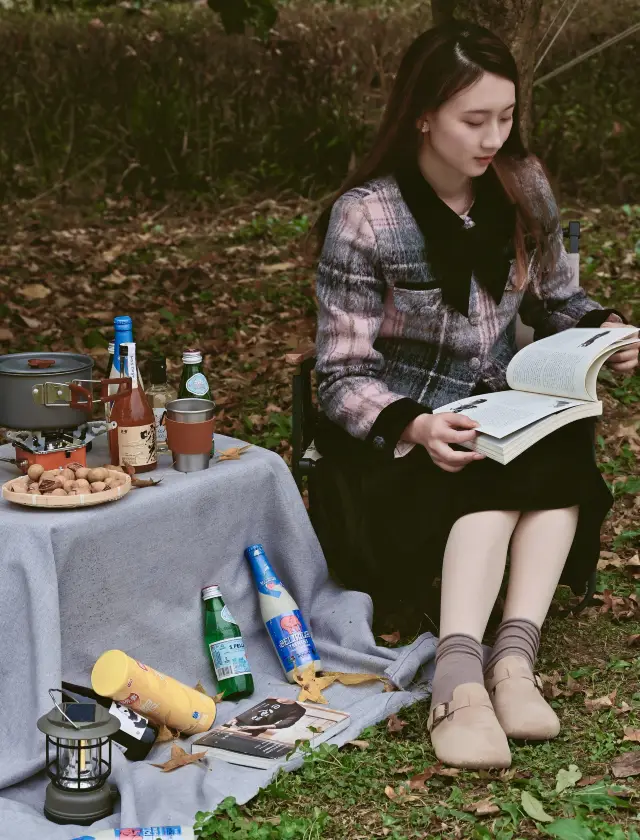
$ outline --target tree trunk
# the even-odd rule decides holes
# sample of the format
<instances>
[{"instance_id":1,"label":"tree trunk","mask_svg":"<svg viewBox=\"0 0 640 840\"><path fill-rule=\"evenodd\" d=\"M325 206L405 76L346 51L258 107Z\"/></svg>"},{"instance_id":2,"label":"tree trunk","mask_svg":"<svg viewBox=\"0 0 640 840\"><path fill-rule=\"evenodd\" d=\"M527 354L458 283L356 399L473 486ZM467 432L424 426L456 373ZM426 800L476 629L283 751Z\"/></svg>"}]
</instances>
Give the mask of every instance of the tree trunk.
<instances>
[{"instance_id":1,"label":"tree trunk","mask_svg":"<svg viewBox=\"0 0 640 840\"><path fill-rule=\"evenodd\" d=\"M431 0L432 15L434 23L441 23L453 18L472 21L485 26L505 41L513 52L520 74L520 99L522 136L526 143L531 117L532 89L534 77L535 49L539 41L540 21L543 0Z\"/></svg>"}]
</instances>

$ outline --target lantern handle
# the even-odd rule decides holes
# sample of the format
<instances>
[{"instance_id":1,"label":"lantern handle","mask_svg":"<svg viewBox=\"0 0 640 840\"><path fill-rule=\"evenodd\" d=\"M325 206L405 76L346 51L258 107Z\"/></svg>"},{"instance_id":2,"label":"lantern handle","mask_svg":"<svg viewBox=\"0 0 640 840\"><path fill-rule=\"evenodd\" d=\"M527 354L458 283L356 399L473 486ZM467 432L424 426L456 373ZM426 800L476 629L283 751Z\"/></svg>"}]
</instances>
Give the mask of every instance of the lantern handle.
<instances>
[{"instance_id":1,"label":"lantern handle","mask_svg":"<svg viewBox=\"0 0 640 840\"><path fill-rule=\"evenodd\" d=\"M48 692L55 706L62 716L77 729L81 729L74 721L70 719L58 704L54 696L53 697L53 692L59 692L62 696L64 692L60 689L50 688ZM74 700L73 702L78 702Z\"/></svg>"}]
</instances>

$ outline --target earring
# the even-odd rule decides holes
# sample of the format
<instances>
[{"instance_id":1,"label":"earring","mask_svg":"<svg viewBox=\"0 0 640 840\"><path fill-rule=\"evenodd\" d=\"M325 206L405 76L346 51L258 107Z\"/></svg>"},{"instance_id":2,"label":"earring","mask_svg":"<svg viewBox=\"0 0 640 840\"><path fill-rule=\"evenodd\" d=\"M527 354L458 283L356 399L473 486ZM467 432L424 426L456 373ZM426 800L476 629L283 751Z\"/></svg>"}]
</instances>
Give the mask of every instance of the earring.
<instances>
[{"instance_id":1,"label":"earring","mask_svg":"<svg viewBox=\"0 0 640 840\"><path fill-rule=\"evenodd\" d=\"M422 123L421 131L423 134L428 132L429 130L429 126L427 122L426 121Z\"/></svg>"}]
</instances>

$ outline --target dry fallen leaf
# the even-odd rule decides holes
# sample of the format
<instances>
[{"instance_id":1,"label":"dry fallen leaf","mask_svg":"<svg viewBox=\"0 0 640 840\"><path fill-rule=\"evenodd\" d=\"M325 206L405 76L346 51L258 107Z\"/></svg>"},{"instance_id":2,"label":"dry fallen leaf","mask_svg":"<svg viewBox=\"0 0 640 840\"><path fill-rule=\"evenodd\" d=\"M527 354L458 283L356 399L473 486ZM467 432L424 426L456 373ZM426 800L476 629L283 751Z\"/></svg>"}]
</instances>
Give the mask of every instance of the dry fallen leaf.
<instances>
[{"instance_id":1,"label":"dry fallen leaf","mask_svg":"<svg viewBox=\"0 0 640 840\"><path fill-rule=\"evenodd\" d=\"M474 813L479 816L494 814L500 812L500 808L493 802L493 798L491 796L470 804L463 808L464 812Z\"/></svg>"},{"instance_id":2,"label":"dry fallen leaf","mask_svg":"<svg viewBox=\"0 0 640 840\"><path fill-rule=\"evenodd\" d=\"M624 736L623 741L635 742L640 743L640 729L629 727L624 727Z\"/></svg>"},{"instance_id":3,"label":"dry fallen leaf","mask_svg":"<svg viewBox=\"0 0 640 840\"><path fill-rule=\"evenodd\" d=\"M300 703L307 701L324 704L329 703L322 693L322 689L327 687L335 681L334 677L328 681L323 677L316 675L315 670L315 662L310 662L301 673L298 668L294 666L294 679L301 689L297 699Z\"/></svg>"},{"instance_id":4,"label":"dry fallen leaf","mask_svg":"<svg viewBox=\"0 0 640 840\"><path fill-rule=\"evenodd\" d=\"M349 745L353 745L361 750L366 750L369 746L370 741L362 740L352 740L345 743Z\"/></svg>"},{"instance_id":5,"label":"dry fallen leaf","mask_svg":"<svg viewBox=\"0 0 640 840\"><path fill-rule=\"evenodd\" d=\"M383 634L378 637L390 644L397 644L401 638L400 633L398 629L390 634Z\"/></svg>"},{"instance_id":6,"label":"dry fallen leaf","mask_svg":"<svg viewBox=\"0 0 640 840\"><path fill-rule=\"evenodd\" d=\"M171 741L176 739L180 735L179 730L175 730L170 728L163 724L162 724L159 729L158 735L156 739L156 743L161 743Z\"/></svg>"},{"instance_id":7,"label":"dry fallen leaf","mask_svg":"<svg viewBox=\"0 0 640 840\"><path fill-rule=\"evenodd\" d=\"M224 692L221 692L215 695L210 695L206 690L202 684L200 679L193 689L213 699L215 703L221 702L224 696Z\"/></svg>"},{"instance_id":8,"label":"dry fallen leaf","mask_svg":"<svg viewBox=\"0 0 640 840\"><path fill-rule=\"evenodd\" d=\"M384 792L387 797L392 800L396 799L397 795L393 787L386 785L388 786L385 786Z\"/></svg>"},{"instance_id":9,"label":"dry fallen leaf","mask_svg":"<svg viewBox=\"0 0 640 840\"><path fill-rule=\"evenodd\" d=\"M595 775L584 777L575 783L577 788L584 787L594 784L603 780L605 775Z\"/></svg>"},{"instance_id":10,"label":"dry fallen leaf","mask_svg":"<svg viewBox=\"0 0 640 840\"><path fill-rule=\"evenodd\" d=\"M451 777L456 777L461 773L460 769L451 767L443 767L437 770L437 775Z\"/></svg>"},{"instance_id":11,"label":"dry fallen leaf","mask_svg":"<svg viewBox=\"0 0 640 840\"><path fill-rule=\"evenodd\" d=\"M630 712L632 708L626 701L622 701L620 707L615 709L614 712L617 716Z\"/></svg>"},{"instance_id":12,"label":"dry fallen leaf","mask_svg":"<svg viewBox=\"0 0 640 840\"><path fill-rule=\"evenodd\" d=\"M387 720L387 728L388 732L392 733L396 733L401 732L404 727L408 725L405 721L401 720L395 713L391 714Z\"/></svg>"},{"instance_id":13,"label":"dry fallen leaf","mask_svg":"<svg viewBox=\"0 0 640 840\"><path fill-rule=\"evenodd\" d=\"M17 288L17 293L28 300L37 300L47 298L51 293L52 290L41 284L29 284Z\"/></svg>"},{"instance_id":14,"label":"dry fallen leaf","mask_svg":"<svg viewBox=\"0 0 640 840\"><path fill-rule=\"evenodd\" d=\"M606 695L598 698L593 699L585 698L585 707L589 712L597 711L613 707L613 703L617 692L615 689L610 695Z\"/></svg>"},{"instance_id":15,"label":"dry fallen leaf","mask_svg":"<svg viewBox=\"0 0 640 840\"><path fill-rule=\"evenodd\" d=\"M344 685L356 685L377 680L386 681L386 679L378 675L367 673L355 673L333 672L324 672L324 678L334 677L334 681L337 681Z\"/></svg>"},{"instance_id":16,"label":"dry fallen leaf","mask_svg":"<svg viewBox=\"0 0 640 840\"><path fill-rule=\"evenodd\" d=\"M151 764L161 769L165 772L169 772L186 765L200 761L206 756L206 752L200 752L193 754L189 754L182 748L174 744L171 749L171 758L163 764Z\"/></svg>"},{"instance_id":17,"label":"dry fallen leaf","mask_svg":"<svg viewBox=\"0 0 640 840\"><path fill-rule=\"evenodd\" d=\"M438 771L438 765L434 765L429 767L421 773L414 775L409 781L409 787L414 790L426 790L425 782L432 778Z\"/></svg>"},{"instance_id":18,"label":"dry fallen leaf","mask_svg":"<svg viewBox=\"0 0 640 840\"><path fill-rule=\"evenodd\" d=\"M619 778L630 776L640 775L640 750L636 750L618 756L612 761L611 768L613 776Z\"/></svg>"},{"instance_id":19,"label":"dry fallen leaf","mask_svg":"<svg viewBox=\"0 0 640 840\"><path fill-rule=\"evenodd\" d=\"M414 765L408 765L401 767L394 770L393 771L394 774L404 774L410 772L414 769Z\"/></svg>"},{"instance_id":20,"label":"dry fallen leaf","mask_svg":"<svg viewBox=\"0 0 640 840\"><path fill-rule=\"evenodd\" d=\"M297 264L293 262L281 262L283 263L263 264L259 264L259 270L264 273L269 274L288 271L297 267Z\"/></svg>"},{"instance_id":21,"label":"dry fallen leaf","mask_svg":"<svg viewBox=\"0 0 640 840\"><path fill-rule=\"evenodd\" d=\"M240 458L240 456L252 446L252 444L248 444L242 447L232 447L225 450L222 450L216 455L216 459L220 461L231 460L235 460Z\"/></svg>"},{"instance_id":22,"label":"dry fallen leaf","mask_svg":"<svg viewBox=\"0 0 640 840\"><path fill-rule=\"evenodd\" d=\"M631 634L627 639L627 645L630 647L640 647L640 634Z\"/></svg>"}]
</instances>

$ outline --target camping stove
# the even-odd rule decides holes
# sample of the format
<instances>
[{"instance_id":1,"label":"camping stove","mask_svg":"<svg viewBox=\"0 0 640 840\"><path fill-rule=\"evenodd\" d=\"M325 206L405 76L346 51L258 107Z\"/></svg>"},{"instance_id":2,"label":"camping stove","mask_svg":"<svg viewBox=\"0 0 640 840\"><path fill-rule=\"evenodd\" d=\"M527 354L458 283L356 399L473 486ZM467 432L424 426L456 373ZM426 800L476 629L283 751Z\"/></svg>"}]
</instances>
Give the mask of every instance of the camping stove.
<instances>
[{"instance_id":1,"label":"camping stove","mask_svg":"<svg viewBox=\"0 0 640 840\"><path fill-rule=\"evenodd\" d=\"M87 448L95 438L106 432L108 427L106 421L91 421L72 430L22 431L5 430L4 435L13 444L15 452L15 463L24 474L32 464L39 464L48 470L66 466L70 462L79 463L86 467L86 458Z\"/></svg>"}]
</instances>

